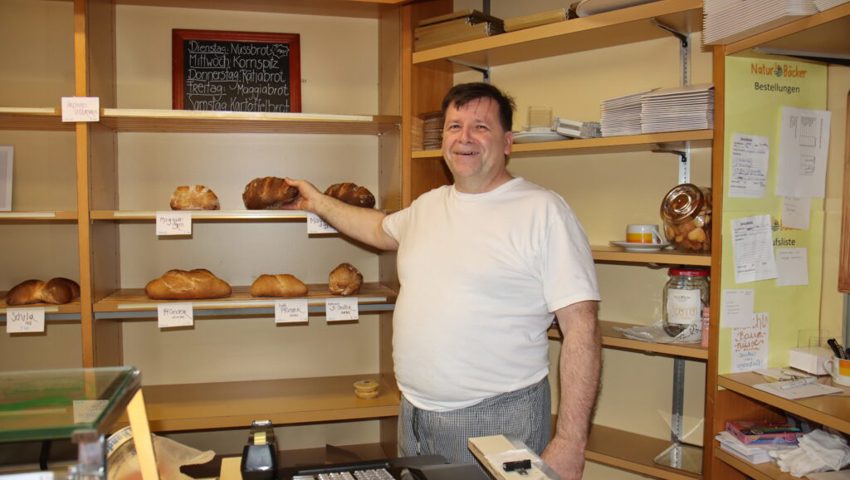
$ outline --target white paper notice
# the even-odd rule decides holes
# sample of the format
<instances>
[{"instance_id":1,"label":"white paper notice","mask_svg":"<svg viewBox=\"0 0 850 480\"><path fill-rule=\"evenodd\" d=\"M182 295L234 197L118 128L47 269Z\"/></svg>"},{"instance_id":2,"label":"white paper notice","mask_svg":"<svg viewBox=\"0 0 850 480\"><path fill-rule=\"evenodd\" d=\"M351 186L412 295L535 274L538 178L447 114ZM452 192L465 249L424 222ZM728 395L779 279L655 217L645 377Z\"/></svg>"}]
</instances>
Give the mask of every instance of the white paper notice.
<instances>
[{"instance_id":1,"label":"white paper notice","mask_svg":"<svg viewBox=\"0 0 850 480\"><path fill-rule=\"evenodd\" d=\"M346 321L359 319L358 298L354 297L352 298L339 298L327 299L325 303L326 311L326 321L330 322L337 321Z\"/></svg>"},{"instance_id":2,"label":"white paper notice","mask_svg":"<svg viewBox=\"0 0 850 480\"><path fill-rule=\"evenodd\" d=\"M193 326L193 308L191 302L181 302L177 303L157 304L158 318L158 324L159 328Z\"/></svg>"},{"instance_id":3,"label":"white paper notice","mask_svg":"<svg viewBox=\"0 0 850 480\"><path fill-rule=\"evenodd\" d=\"M156 236L191 235L192 229L191 212L180 211L182 212L156 212Z\"/></svg>"},{"instance_id":4,"label":"white paper notice","mask_svg":"<svg viewBox=\"0 0 850 480\"><path fill-rule=\"evenodd\" d=\"M99 121L99 97L61 97L62 122L95 122Z\"/></svg>"},{"instance_id":5,"label":"white paper notice","mask_svg":"<svg viewBox=\"0 0 850 480\"><path fill-rule=\"evenodd\" d=\"M722 296L723 300L721 314L721 327L732 328L737 328L752 327L754 320L753 314L754 306L754 290L748 289L739 289L735 290L723 290Z\"/></svg>"},{"instance_id":6,"label":"white paper notice","mask_svg":"<svg viewBox=\"0 0 850 480\"><path fill-rule=\"evenodd\" d=\"M289 299L287 300L278 300L274 302L275 318L275 323L304 323L308 322L309 305L307 299Z\"/></svg>"},{"instance_id":7,"label":"white paper notice","mask_svg":"<svg viewBox=\"0 0 850 480\"><path fill-rule=\"evenodd\" d=\"M755 313L752 327L736 328L732 330L731 372L751 371L752 370L766 368L768 353L768 312Z\"/></svg>"},{"instance_id":8,"label":"white paper notice","mask_svg":"<svg viewBox=\"0 0 850 480\"><path fill-rule=\"evenodd\" d=\"M6 327L7 333L45 332L45 311L43 307L37 307L35 308L7 308L6 313Z\"/></svg>"},{"instance_id":9,"label":"white paper notice","mask_svg":"<svg viewBox=\"0 0 850 480\"><path fill-rule=\"evenodd\" d=\"M776 282L777 286L785 286L808 285L807 248L780 248L776 250L776 258L778 274Z\"/></svg>"},{"instance_id":10,"label":"white paper notice","mask_svg":"<svg viewBox=\"0 0 850 480\"><path fill-rule=\"evenodd\" d=\"M307 216L307 234L320 234L337 233L337 230L335 229L323 219L315 214L308 211Z\"/></svg>"},{"instance_id":11,"label":"white paper notice","mask_svg":"<svg viewBox=\"0 0 850 480\"><path fill-rule=\"evenodd\" d=\"M783 201L782 224L784 227L805 230L809 228L810 222L811 198L805 197L784 197Z\"/></svg>"},{"instance_id":12,"label":"white paper notice","mask_svg":"<svg viewBox=\"0 0 850 480\"><path fill-rule=\"evenodd\" d=\"M775 278L777 274L772 242L771 215L760 215L732 220L732 233L736 283L743 283Z\"/></svg>"},{"instance_id":13,"label":"white paper notice","mask_svg":"<svg viewBox=\"0 0 850 480\"><path fill-rule=\"evenodd\" d=\"M769 137L746 135L735 133L733 137L731 151L731 166L729 190L729 197L736 197L759 198L763 197L766 189L769 160Z\"/></svg>"},{"instance_id":14,"label":"white paper notice","mask_svg":"<svg viewBox=\"0 0 850 480\"><path fill-rule=\"evenodd\" d=\"M810 197L823 198L825 193L825 184L830 128L830 111L800 109L783 106L780 133L779 167L777 178L776 195L794 197Z\"/></svg>"}]
</instances>

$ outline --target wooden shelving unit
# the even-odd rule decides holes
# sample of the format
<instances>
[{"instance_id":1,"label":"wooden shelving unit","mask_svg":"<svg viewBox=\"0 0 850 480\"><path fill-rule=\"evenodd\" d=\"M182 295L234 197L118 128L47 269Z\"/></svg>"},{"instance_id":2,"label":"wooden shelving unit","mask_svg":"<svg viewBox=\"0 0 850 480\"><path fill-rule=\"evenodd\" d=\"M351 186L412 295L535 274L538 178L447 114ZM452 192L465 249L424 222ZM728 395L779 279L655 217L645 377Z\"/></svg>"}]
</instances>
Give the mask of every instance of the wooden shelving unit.
<instances>
[{"instance_id":1,"label":"wooden shelving unit","mask_svg":"<svg viewBox=\"0 0 850 480\"><path fill-rule=\"evenodd\" d=\"M591 461L607 465L638 474L666 480L690 480L702 478L698 475L679 470L660 467L652 462L653 458L670 445L669 441L598 425L593 425L586 453L586 458Z\"/></svg>"}]
</instances>

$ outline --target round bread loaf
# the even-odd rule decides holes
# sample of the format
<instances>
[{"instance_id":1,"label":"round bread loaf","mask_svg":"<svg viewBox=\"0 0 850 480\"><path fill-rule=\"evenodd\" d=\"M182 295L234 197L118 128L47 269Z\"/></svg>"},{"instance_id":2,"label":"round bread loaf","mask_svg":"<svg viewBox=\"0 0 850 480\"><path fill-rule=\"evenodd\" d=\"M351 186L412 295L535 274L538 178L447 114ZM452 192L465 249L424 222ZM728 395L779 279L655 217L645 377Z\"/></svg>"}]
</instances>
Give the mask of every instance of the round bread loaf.
<instances>
[{"instance_id":1,"label":"round bread loaf","mask_svg":"<svg viewBox=\"0 0 850 480\"><path fill-rule=\"evenodd\" d=\"M172 210L220 210L220 204L217 196L212 190L203 185L195 185L191 186L183 185L177 187L173 193L170 200L170 206Z\"/></svg>"},{"instance_id":2,"label":"round bread loaf","mask_svg":"<svg viewBox=\"0 0 850 480\"><path fill-rule=\"evenodd\" d=\"M371 208L375 207L375 199L372 193L364 187L349 182L334 184L328 187L324 193L340 200L348 204L360 207Z\"/></svg>"},{"instance_id":3,"label":"round bread loaf","mask_svg":"<svg viewBox=\"0 0 850 480\"><path fill-rule=\"evenodd\" d=\"M329 273L329 289L332 294L345 296L358 293L362 284L363 276L355 267L348 263L342 263Z\"/></svg>"},{"instance_id":4,"label":"round bread loaf","mask_svg":"<svg viewBox=\"0 0 850 480\"><path fill-rule=\"evenodd\" d=\"M38 303L63 304L68 303L80 296L80 287L75 281L62 277L55 277L46 282L40 280L32 279L22 282L12 288L6 295L6 301L7 305L22 305Z\"/></svg>"},{"instance_id":5,"label":"round bread loaf","mask_svg":"<svg viewBox=\"0 0 850 480\"><path fill-rule=\"evenodd\" d=\"M300 279L290 274L262 274L253 282L250 288L251 295L255 297L297 297L305 295L308 291L307 287Z\"/></svg>"},{"instance_id":6,"label":"round bread loaf","mask_svg":"<svg viewBox=\"0 0 850 480\"><path fill-rule=\"evenodd\" d=\"M229 284L206 269L194 269L189 271L174 269L168 271L158 278L150 281L145 288L146 295L151 299L164 300L202 299L228 297L232 290Z\"/></svg>"},{"instance_id":7,"label":"round bread loaf","mask_svg":"<svg viewBox=\"0 0 850 480\"><path fill-rule=\"evenodd\" d=\"M264 209L282 209L283 206L290 203L296 199L298 195L298 189L287 184L284 179L276 177L263 177L261 178L256 178L247 184L243 193L243 201L246 208L251 210Z\"/></svg>"}]
</instances>

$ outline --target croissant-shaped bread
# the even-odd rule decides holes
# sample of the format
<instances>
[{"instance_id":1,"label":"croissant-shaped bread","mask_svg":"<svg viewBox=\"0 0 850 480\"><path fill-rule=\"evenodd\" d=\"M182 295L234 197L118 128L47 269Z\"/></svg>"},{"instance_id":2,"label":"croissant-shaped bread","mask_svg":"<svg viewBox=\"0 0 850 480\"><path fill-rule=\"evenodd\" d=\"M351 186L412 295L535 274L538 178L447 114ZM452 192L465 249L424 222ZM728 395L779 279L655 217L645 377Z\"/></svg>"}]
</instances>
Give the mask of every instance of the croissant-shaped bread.
<instances>
[{"instance_id":1,"label":"croissant-shaped bread","mask_svg":"<svg viewBox=\"0 0 850 480\"><path fill-rule=\"evenodd\" d=\"M247 184L243 193L243 201L247 209L255 210L260 209L280 209L285 205L295 200L299 194L298 189L287 184L284 179L276 177L264 177L260 178L256 178Z\"/></svg>"},{"instance_id":2,"label":"croissant-shaped bread","mask_svg":"<svg viewBox=\"0 0 850 480\"><path fill-rule=\"evenodd\" d=\"M372 193L366 188L349 182L334 184L328 187L324 193L340 200L348 204L360 207L371 208L375 206L375 199Z\"/></svg>"},{"instance_id":3,"label":"croissant-shaped bread","mask_svg":"<svg viewBox=\"0 0 850 480\"><path fill-rule=\"evenodd\" d=\"M39 280L29 280L22 282L11 289L6 296L6 301L7 305L23 305L37 303L64 304L69 302L80 296L80 287L75 281L61 277L55 277L46 282Z\"/></svg>"},{"instance_id":4,"label":"croissant-shaped bread","mask_svg":"<svg viewBox=\"0 0 850 480\"><path fill-rule=\"evenodd\" d=\"M358 293L362 284L363 276L355 267L348 263L342 263L329 273L329 289L332 294L345 296Z\"/></svg>"},{"instance_id":5,"label":"croissant-shaped bread","mask_svg":"<svg viewBox=\"0 0 850 480\"><path fill-rule=\"evenodd\" d=\"M255 297L297 297L305 295L308 290L307 286L298 278L290 274L262 274L253 282L250 288L251 295Z\"/></svg>"},{"instance_id":6,"label":"croissant-shaped bread","mask_svg":"<svg viewBox=\"0 0 850 480\"><path fill-rule=\"evenodd\" d=\"M220 205L218 198L214 192L204 185L197 185L189 186L183 185L176 188L170 199L170 206L172 210L220 210Z\"/></svg>"},{"instance_id":7,"label":"croissant-shaped bread","mask_svg":"<svg viewBox=\"0 0 850 480\"><path fill-rule=\"evenodd\" d=\"M194 269L190 271L174 269L166 272L160 277L150 281L145 288L145 293L149 298L159 300L204 299L226 297L230 295L232 290L229 284L206 269Z\"/></svg>"}]
</instances>

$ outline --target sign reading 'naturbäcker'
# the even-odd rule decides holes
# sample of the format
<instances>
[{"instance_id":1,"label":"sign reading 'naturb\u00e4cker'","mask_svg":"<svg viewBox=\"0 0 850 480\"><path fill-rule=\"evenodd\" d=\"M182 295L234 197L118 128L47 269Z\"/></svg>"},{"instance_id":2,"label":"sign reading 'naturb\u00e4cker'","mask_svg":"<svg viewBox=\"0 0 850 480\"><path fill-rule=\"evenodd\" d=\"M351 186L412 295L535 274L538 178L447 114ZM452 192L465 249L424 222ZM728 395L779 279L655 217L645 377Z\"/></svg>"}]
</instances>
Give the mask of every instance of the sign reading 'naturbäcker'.
<instances>
[{"instance_id":1,"label":"sign reading 'naturb\u00e4cker'","mask_svg":"<svg viewBox=\"0 0 850 480\"><path fill-rule=\"evenodd\" d=\"M301 112L300 83L300 47L298 34L213 31L174 29L172 34L173 70L173 109L212 111L267 112Z\"/></svg>"}]
</instances>

